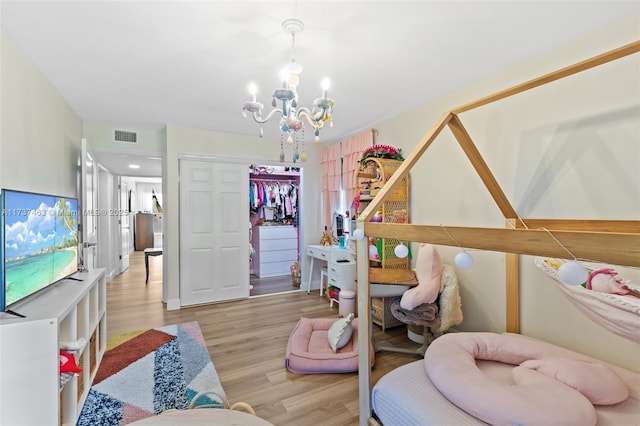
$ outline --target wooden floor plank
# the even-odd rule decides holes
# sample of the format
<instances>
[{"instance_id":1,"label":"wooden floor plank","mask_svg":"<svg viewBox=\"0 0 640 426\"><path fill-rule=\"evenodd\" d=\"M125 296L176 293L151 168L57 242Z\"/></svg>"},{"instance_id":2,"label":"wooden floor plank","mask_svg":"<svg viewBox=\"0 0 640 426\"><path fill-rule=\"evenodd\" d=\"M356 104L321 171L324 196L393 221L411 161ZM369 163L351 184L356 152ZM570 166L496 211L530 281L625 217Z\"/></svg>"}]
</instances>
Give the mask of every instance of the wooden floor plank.
<instances>
[{"instance_id":1,"label":"wooden floor plank","mask_svg":"<svg viewBox=\"0 0 640 426\"><path fill-rule=\"evenodd\" d=\"M320 297L318 290L309 294L303 291L255 297L244 300L193 307L168 312L162 301L162 256L150 257L149 282L145 285L144 254L135 251L130 258L130 268L108 284L107 326L109 335L183 322L198 321L210 354L230 403L242 401L251 405L259 416L276 425L358 425L358 378L356 373L300 375L289 372L284 365L285 350L289 335L300 317L337 317L338 307L330 308L326 297ZM383 352L378 352L372 374L372 383L376 382L382 375L401 365L420 359L417 355ZM409 341L404 327L395 327L382 332L380 327L374 325L374 337L378 343L386 345L419 346ZM291 284L291 277L285 276L280 279Z\"/></svg>"}]
</instances>

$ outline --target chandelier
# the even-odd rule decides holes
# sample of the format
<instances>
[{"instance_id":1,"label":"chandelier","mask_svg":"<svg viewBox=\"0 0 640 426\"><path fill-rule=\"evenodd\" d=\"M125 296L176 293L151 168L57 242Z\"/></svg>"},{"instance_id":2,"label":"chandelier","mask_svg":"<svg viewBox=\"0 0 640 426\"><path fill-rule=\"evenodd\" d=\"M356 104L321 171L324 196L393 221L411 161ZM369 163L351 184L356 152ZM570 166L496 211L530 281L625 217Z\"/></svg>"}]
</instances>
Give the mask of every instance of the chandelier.
<instances>
[{"instance_id":1,"label":"chandelier","mask_svg":"<svg viewBox=\"0 0 640 426\"><path fill-rule=\"evenodd\" d=\"M282 87L274 90L271 104L273 108L268 114L263 115L264 105L256 100L257 86L251 82L248 89L253 99L242 103L243 117L249 112L253 118L260 126L259 135L263 137L263 124L270 120L273 116L279 116L280 142L280 162L284 162L285 157L284 150L284 139L289 144L294 145L293 162L300 161L306 161L306 154L304 150L304 120L313 128L315 143L319 142L320 130L326 121L333 128L332 116L333 112L334 100L327 97L327 93L329 86L329 79L325 78L322 83L322 96L314 100L311 108L299 106L299 102L297 88L300 81L299 77L303 68L295 59L295 36L304 29L304 23L300 20L292 18L282 22L282 29L291 36L291 61L285 65L280 74ZM302 154L298 153L300 142L302 143Z\"/></svg>"}]
</instances>

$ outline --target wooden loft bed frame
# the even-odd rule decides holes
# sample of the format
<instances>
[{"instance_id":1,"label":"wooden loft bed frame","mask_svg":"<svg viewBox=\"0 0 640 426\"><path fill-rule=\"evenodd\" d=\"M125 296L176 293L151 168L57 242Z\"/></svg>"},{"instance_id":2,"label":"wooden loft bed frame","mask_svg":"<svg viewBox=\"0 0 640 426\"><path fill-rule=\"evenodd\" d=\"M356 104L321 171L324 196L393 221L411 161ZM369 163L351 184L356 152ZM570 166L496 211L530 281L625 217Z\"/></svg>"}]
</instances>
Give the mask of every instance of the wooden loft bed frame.
<instances>
[{"instance_id":1,"label":"wooden loft bed frame","mask_svg":"<svg viewBox=\"0 0 640 426\"><path fill-rule=\"evenodd\" d=\"M636 267L640 266L640 220L598 220L528 219L519 217L491 172L459 118L459 114L621 58L640 52L640 40L621 47L463 105L444 114L426 134L373 200L356 220L356 227L363 230L366 236L388 238L450 246L458 246L506 253L506 327L508 332L519 333L519 254L566 258L568 253L548 234L550 230L576 258ZM462 227L369 222L396 185L409 171L446 126L448 126L505 218L507 228ZM369 280L367 239L361 239L357 244L358 313L366 313L358 318L359 335L370 336ZM367 339L360 339L358 348L359 352L360 425L367 425L371 415L370 385L369 344ZM456 242L452 241L449 233L456 234Z\"/></svg>"}]
</instances>

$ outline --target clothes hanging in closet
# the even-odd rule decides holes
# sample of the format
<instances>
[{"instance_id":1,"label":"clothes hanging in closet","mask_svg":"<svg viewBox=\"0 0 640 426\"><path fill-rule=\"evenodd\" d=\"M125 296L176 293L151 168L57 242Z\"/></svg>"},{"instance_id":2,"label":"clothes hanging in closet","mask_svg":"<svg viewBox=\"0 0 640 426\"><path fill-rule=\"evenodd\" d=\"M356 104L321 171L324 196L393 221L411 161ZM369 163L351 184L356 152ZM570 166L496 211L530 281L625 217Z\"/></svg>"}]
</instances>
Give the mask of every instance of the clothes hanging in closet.
<instances>
[{"instance_id":1,"label":"clothes hanging in closet","mask_svg":"<svg viewBox=\"0 0 640 426\"><path fill-rule=\"evenodd\" d=\"M266 220L280 220L297 218L298 185L289 181L285 182L284 181L266 180L255 179L250 181L249 190L249 195L250 209L252 213L261 215L259 216ZM265 213L269 210L269 214Z\"/></svg>"}]
</instances>

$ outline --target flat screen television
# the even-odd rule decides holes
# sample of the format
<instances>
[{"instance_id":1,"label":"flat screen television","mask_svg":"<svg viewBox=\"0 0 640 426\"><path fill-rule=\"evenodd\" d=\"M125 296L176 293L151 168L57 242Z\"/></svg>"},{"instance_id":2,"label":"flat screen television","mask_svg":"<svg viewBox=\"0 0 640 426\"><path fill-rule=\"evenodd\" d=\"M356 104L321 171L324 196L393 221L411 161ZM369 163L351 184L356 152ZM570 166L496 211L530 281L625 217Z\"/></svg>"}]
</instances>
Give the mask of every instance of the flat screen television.
<instances>
[{"instance_id":1,"label":"flat screen television","mask_svg":"<svg viewBox=\"0 0 640 426\"><path fill-rule=\"evenodd\" d=\"M74 198L3 189L0 194L1 224L0 256L2 261L0 267L0 311L13 313L8 307L45 289L55 283L70 276L78 271L78 200Z\"/></svg>"}]
</instances>

